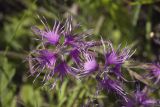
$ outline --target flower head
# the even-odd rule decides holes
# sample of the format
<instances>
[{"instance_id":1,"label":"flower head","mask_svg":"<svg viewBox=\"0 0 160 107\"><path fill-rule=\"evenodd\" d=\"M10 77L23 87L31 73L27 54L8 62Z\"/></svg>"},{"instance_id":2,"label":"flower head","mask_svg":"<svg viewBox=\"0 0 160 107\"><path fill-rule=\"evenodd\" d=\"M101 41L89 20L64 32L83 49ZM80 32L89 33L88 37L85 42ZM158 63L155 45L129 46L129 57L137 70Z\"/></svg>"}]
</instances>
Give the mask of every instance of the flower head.
<instances>
[{"instance_id":1,"label":"flower head","mask_svg":"<svg viewBox=\"0 0 160 107\"><path fill-rule=\"evenodd\" d=\"M45 72L45 77L44 75L43 81L46 80L48 80L48 76L49 77L51 72L54 67L55 64L57 60L57 54L51 51L47 50L37 50L33 52L34 56L33 58L29 57L29 61L30 65L29 63L30 66L31 74L37 74L37 75L34 81L35 81L37 77L39 77L41 73L45 71L46 68L47 72Z\"/></svg>"},{"instance_id":2,"label":"flower head","mask_svg":"<svg viewBox=\"0 0 160 107\"><path fill-rule=\"evenodd\" d=\"M85 56L84 69L86 73L89 73L97 70L98 68L98 64L94 56L91 55L87 53L84 54Z\"/></svg>"},{"instance_id":3,"label":"flower head","mask_svg":"<svg viewBox=\"0 0 160 107\"><path fill-rule=\"evenodd\" d=\"M61 23L56 21L55 21L54 25L52 29L49 28L48 25L47 21L45 19L46 24L40 19L44 26L45 26L45 30L41 30L38 28L34 26L32 27L32 31L36 34L42 37L42 41L43 39L47 40L44 42L55 45L58 44L61 34L62 36L63 29L62 28L64 27L61 27Z\"/></svg>"},{"instance_id":4,"label":"flower head","mask_svg":"<svg viewBox=\"0 0 160 107\"><path fill-rule=\"evenodd\" d=\"M81 59L80 58L80 54L81 54L79 50L76 48L72 48L74 49L70 50L70 55L71 57L77 65L80 63Z\"/></svg>"},{"instance_id":5,"label":"flower head","mask_svg":"<svg viewBox=\"0 0 160 107\"><path fill-rule=\"evenodd\" d=\"M58 76L61 80L62 81L65 76L69 73L71 73L71 69L64 60L60 62L55 68L52 72L52 76L56 74L58 74Z\"/></svg>"},{"instance_id":6,"label":"flower head","mask_svg":"<svg viewBox=\"0 0 160 107\"><path fill-rule=\"evenodd\" d=\"M96 60L95 56L90 53L86 51L82 52L78 51L79 52L75 54L76 57L75 58L73 57L75 60L76 66L75 68L74 66L74 70L80 73L79 74L79 75L84 76L85 76L92 73L97 70L98 70L98 64ZM72 55L73 56L73 53Z\"/></svg>"},{"instance_id":7,"label":"flower head","mask_svg":"<svg viewBox=\"0 0 160 107\"><path fill-rule=\"evenodd\" d=\"M125 80L122 74L121 70L121 66L122 65L118 64L114 66L110 69L110 72L115 74L115 76L117 76L118 80L120 78L124 80Z\"/></svg>"},{"instance_id":8,"label":"flower head","mask_svg":"<svg viewBox=\"0 0 160 107\"><path fill-rule=\"evenodd\" d=\"M39 54L37 58L36 58L39 64L41 64L41 66L47 66L45 67L50 68L55 64L57 57L56 53L50 52L52 51L44 50L39 50L38 53Z\"/></svg>"},{"instance_id":9,"label":"flower head","mask_svg":"<svg viewBox=\"0 0 160 107\"><path fill-rule=\"evenodd\" d=\"M112 44L111 43L107 44L109 45L109 47L107 51L106 53L105 51L105 65L106 67L110 65L120 65L124 63L124 62L130 58L133 53L129 53L132 51L128 48L127 47L121 50L119 49L118 48L116 52L115 49L114 49ZM119 47L120 49L120 46Z\"/></svg>"},{"instance_id":10,"label":"flower head","mask_svg":"<svg viewBox=\"0 0 160 107\"><path fill-rule=\"evenodd\" d=\"M74 25L73 22L72 17L71 17L67 18L67 19L64 26L65 26L63 32L64 38L65 36L64 40L65 38L64 43L64 45L70 46L74 48L81 48L79 49L84 48L82 49L87 48L88 48L90 44L89 44L90 42L85 41L85 38L92 34L92 31L90 30L85 31L81 33L74 33L74 31L78 28L79 28L80 25L78 24Z\"/></svg>"},{"instance_id":11,"label":"flower head","mask_svg":"<svg viewBox=\"0 0 160 107\"><path fill-rule=\"evenodd\" d=\"M147 67L147 68L150 72L150 74L151 78L152 78L156 79L155 83L158 83L160 80L160 64L158 63L154 64L149 64Z\"/></svg>"},{"instance_id":12,"label":"flower head","mask_svg":"<svg viewBox=\"0 0 160 107\"><path fill-rule=\"evenodd\" d=\"M35 65L31 67L33 68L37 66L37 68L42 69L40 68L45 68L43 69L47 68L51 69L56 62L57 58L57 54L48 50L37 50L33 52L35 53L34 54L37 56L35 58L31 58L28 60L33 61L31 62L35 64Z\"/></svg>"},{"instance_id":13,"label":"flower head","mask_svg":"<svg viewBox=\"0 0 160 107\"><path fill-rule=\"evenodd\" d=\"M101 40L104 50L105 61L104 70L107 70L116 75L118 79L119 78L124 79L122 74L121 72L121 68L122 64L124 64L126 60L127 60L131 57L134 52L131 53L131 52L130 48L126 47L127 48L120 49L120 44L117 50L114 49L112 44L111 42L107 42L108 46L107 50L105 47L105 45L103 39L101 39Z\"/></svg>"}]
</instances>

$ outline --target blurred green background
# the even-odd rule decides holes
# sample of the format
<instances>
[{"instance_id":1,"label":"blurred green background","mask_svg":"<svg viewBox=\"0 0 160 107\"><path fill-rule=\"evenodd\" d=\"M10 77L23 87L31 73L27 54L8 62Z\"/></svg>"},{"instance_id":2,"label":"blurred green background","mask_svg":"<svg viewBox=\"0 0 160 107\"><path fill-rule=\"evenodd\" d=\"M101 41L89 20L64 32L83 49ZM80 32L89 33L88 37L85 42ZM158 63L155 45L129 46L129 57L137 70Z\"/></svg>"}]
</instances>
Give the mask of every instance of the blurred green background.
<instances>
[{"instance_id":1,"label":"blurred green background","mask_svg":"<svg viewBox=\"0 0 160 107\"><path fill-rule=\"evenodd\" d=\"M51 26L53 25L53 20L58 19L63 19L67 17L67 14L71 14L75 17L74 22L82 24L82 30L93 29L93 35L92 39L99 40L101 35L104 39L111 40L114 44L116 46L121 43L125 45L127 44L132 46L137 51L133 57L134 60L145 62L151 62L159 59L160 47L159 36L160 38L160 4L159 0L91 0L0 0L0 107L77 107L82 106L87 103L89 98L93 98L96 91L96 82L91 78L87 78L83 80L67 79L64 82L61 87L58 84L54 90L50 90L46 87L42 88L42 83L38 80L33 84L34 77L29 77L29 71L28 64L24 61L30 51L36 47L37 43L34 39L36 37L31 31L30 27L34 25L42 26L37 16L38 15L46 17L48 21ZM117 107L114 99L110 98L104 94L100 94L95 103L99 103L99 106L112 107Z\"/></svg>"}]
</instances>

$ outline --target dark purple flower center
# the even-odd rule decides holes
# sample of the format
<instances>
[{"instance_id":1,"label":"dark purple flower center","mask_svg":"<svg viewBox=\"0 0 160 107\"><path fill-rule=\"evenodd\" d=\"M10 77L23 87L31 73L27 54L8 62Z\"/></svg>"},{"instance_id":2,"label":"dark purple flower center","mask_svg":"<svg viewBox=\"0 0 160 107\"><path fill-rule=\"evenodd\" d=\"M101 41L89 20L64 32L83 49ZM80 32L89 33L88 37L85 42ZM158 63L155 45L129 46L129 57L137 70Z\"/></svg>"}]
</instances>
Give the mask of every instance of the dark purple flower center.
<instances>
[{"instance_id":1,"label":"dark purple flower center","mask_svg":"<svg viewBox=\"0 0 160 107\"><path fill-rule=\"evenodd\" d=\"M77 64L80 63L80 53L78 49L74 49L70 51L70 55L72 58Z\"/></svg>"},{"instance_id":2,"label":"dark purple flower center","mask_svg":"<svg viewBox=\"0 0 160 107\"><path fill-rule=\"evenodd\" d=\"M111 52L109 53L108 53L105 55L106 59L105 58L106 62L106 66L114 64L117 64L117 56L115 52Z\"/></svg>"},{"instance_id":3,"label":"dark purple flower center","mask_svg":"<svg viewBox=\"0 0 160 107\"><path fill-rule=\"evenodd\" d=\"M46 50L42 50L38 53L40 54L38 58L39 64L40 62L42 66L46 66L45 65L50 68L51 67L55 64L57 57L56 59L56 54Z\"/></svg>"}]
</instances>

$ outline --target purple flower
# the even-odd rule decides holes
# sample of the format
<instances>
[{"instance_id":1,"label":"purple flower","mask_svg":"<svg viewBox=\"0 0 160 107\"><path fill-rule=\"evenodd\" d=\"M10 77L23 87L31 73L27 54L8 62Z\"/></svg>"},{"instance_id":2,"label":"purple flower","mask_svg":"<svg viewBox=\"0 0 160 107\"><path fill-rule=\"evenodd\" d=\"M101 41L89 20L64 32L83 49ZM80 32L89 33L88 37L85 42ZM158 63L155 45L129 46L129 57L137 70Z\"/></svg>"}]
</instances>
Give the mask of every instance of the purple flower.
<instances>
[{"instance_id":1,"label":"purple flower","mask_svg":"<svg viewBox=\"0 0 160 107\"><path fill-rule=\"evenodd\" d=\"M64 43L65 45L69 45L74 46L75 44L73 43L77 42L73 39L75 39L74 36L70 35L65 35L65 39Z\"/></svg>"},{"instance_id":2,"label":"purple flower","mask_svg":"<svg viewBox=\"0 0 160 107\"><path fill-rule=\"evenodd\" d=\"M125 107L150 107L155 105L156 104L156 100L152 99L149 98L146 93L145 93L141 91L138 91L135 93L134 94L132 97L132 98L129 99L127 103L126 101Z\"/></svg>"},{"instance_id":3,"label":"purple flower","mask_svg":"<svg viewBox=\"0 0 160 107\"><path fill-rule=\"evenodd\" d=\"M101 40L104 48L105 63L104 68L105 70L109 70L109 71L117 76L117 78L121 78L121 79L125 80L122 75L121 71L121 67L123 63L124 64L126 60L127 60L131 57L134 52L131 53L131 52L130 48L126 47L127 48L120 49L120 44L117 50L114 49L112 44L111 42L107 42L108 46L108 48L106 51L105 46L103 39Z\"/></svg>"},{"instance_id":4,"label":"purple flower","mask_svg":"<svg viewBox=\"0 0 160 107\"><path fill-rule=\"evenodd\" d=\"M34 26L31 28L34 33L41 36L43 41L43 39L45 39L47 44L48 43L55 45L58 44L60 37L61 36L63 31L62 30L63 27L61 27L61 23L56 21L55 22L53 27L51 30L48 26L48 24L45 24L41 19L41 21L45 27L45 30L41 30L38 28Z\"/></svg>"},{"instance_id":5,"label":"purple flower","mask_svg":"<svg viewBox=\"0 0 160 107\"><path fill-rule=\"evenodd\" d=\"M60 61L60 63L56 65L54 69L52 71L50 75L50 77L54 77L54 75L56 79L55 80L52 84L51 89L53 89L56 85L57 80L60 80L62 83L64 78L65 77L69 74L70 74L76 77L76 73L74 72L70 66L68 66L65 60L61 60L63 61Z\"/></svg>"},{"instance_id":6,"label":"purple flower","mask_svg":"<svg viewBox=\"0 0 160 107\"><path fill-rule=\"evenodd\" d=\"M85 53L84 56L85 57L84 66L85 73L89 73L97 70L98 68L98 64L94 56L88 53Z\"/></svg>"},{"instance_id":7,"label":"purple flower","mask_svg":"<svg viewBox=\"0 0 160 107\"><path fill-rule=\"evenodd\" d=\"M114 66L110 69L110 72L115 74L117 77L117 78L121 78L121 79L125 80L122 74L121 69L121 64L118 64Z\"/></svg>"},{"instance_id":8,"label":"purple flower","mask_svg":"<svg viewBox=\"0 0 160 107\"><path fill-rule=\"evenodd\" d=\"M110 92L114 92L115 93L121 97L124 98L125 101L127 101L127 96L125 95L127 95L125 91L122 87L118 81L114 80L111 79L106 76L102 79L99 77L97 78L100 83L100 84L102 87L103 88L108 91Z\"/></svg>"},{"instance_id":9,"label":"purple flower","mask_svg":"<svg viewBox=\"0 0 160 107\"><path fill-rule=\"evenodd\" d=\"M79 50L75 48L74 47L71 51L70 49L70 55L71 57L77 65L80 63L81 59L80 58L80 54L81 54Z\"/></svg>"},{"instance_id":10,"label":"purple flower","mask_svg":"<svg viewBox=\"0 0 160 107\"><path fill-rule=\"evenodd\" d=\"M55 74L58 74L58 76L60 79L62 81L64 77L68 74L72 74L71 69L64 60L62 61L56 66L54 70L53 69L51 76L52 74L52 78Z\"/></svg>"},{"instance_id":11,"label":"purple flower","mask_svg":"<svg viewBox=\"0 0 160 107\"><path fill-rule=\"evenodd\" d=\"M114 49L112 44L111 43L107 43L109 44L109 48L105 54L105 66L108 67L110 65L118 65L119 64L120 65L124 63L124 62L130 58L133 53L130 52L132 51L128 48L127 47L121 50L119 49L118 48L116 52L115 49ZM119 47L120 49L120 46Z\"/></svg>"},{"instance_id":12,"label":"purple flower","mask_svg":"<svg viewBox=\"0 0 160 107\"><path fill-rule=\"evenodd\" d=\"M70 54L72 58L73 58L76 65L77 66L72 68L78 73L78 71L80 76L85 76L92 73L97 70L98 70L98 64L94 55L93 56L90 52L86 51L82 52L76 49L74 50L72 50Z\"/></svg>"},{"instance_id":13,"label":"purple flower","mask_svg":"<svg viewBox=\"0 0 160 107\"><path fill-rule=\"evenodd\" d=\"M36 58L38 62L41 66L46 66L48 68L53 68L51 67L55 64L57 57L56 53L50 52L52 51L44 50L39 50L38 53L38 57Z\"/></svg>"},{"instance_id":14,"label":"purple flower","mask_svg":"<svg viewBox=\"0 0 160 107\"><path fill-rule=\"evenodd\" d=\"M31 58L28 60L32 61L32 63L36 64L32 66L32 68L33 70L36 66L37 68L35 69L45 68L43 69L47 68L51 69L56 62L57 58L57 54L53 52L46 50L36 50L33 54L37 55L36 56L35 58Z\"/></svg>"},{"instance_id":15,"label":"purple flower","mask_svg":"<svg viewBox=\"0 0 160 107\"><path fill-rule=\"evenodd\" d=\"M156 79L155 84L159 82L160 80L160 64L158 63L154 64L149 64L147 67L147 68L150 72L150 74L151 78L155 78Z\"/></svg>"},{"instance_id":16,"label":"purple flower","mask_svg":"<svg viewBox=\"0 0 160 107\"><path fill-rule=\"evenodd\" d=\"M74 48L78 48L82 49L80 48L86 49L88 48L90 44L88 43L91 43L84 40L84 39L90 35L91 35L91 30L88 30L81 33L75 33L74 30L78 28L79 28L79 24L73 25L72 17L68 17L70 18L67 18L64 29L63 34L65 38L64 45L70 46Z\"/></svg>"},{"instance_id":17,"label":"purple flower","mask_svg":"<svg viewBox=\"0 0 160 107\"><path fill-rule=\"evenodd\" d=\"M84 40L82 40L84 39L79 37L84 35L77 35L71 34L69 35L65 35L65 38L64 45L70 46L74 48L78 48L83 49L81 48L85 49L86 46L88 46L86 41Z\"/></svg>"},{"instance_id":18,"label":"purple flower","mask_svg":"<svg viewBox=\"0 0 160 107\"><path fill-rule=\"evenodd\" d=\"M35 81L38 76L39 78L39 76L45 69L49 70L45 72L45 77L44 75L43 81L46 80L48 80L49 77L51 72L54 67L55 64L57 60L57 54L48 50L36 50L33 54L37 55L36 56L32 58L29 58L30 66L31 74L33 74L37 73L37 75L34 81ZM32 65L33 64L35 65Z\"/></svg>"},{"instance_id":19,"label":"purple flower","mask_svg":"<svg viewBox=\"0 0 160 107\"><path fill-rule=\"evenodd\" d=\"M70 45L74 47L78 41L78 39L76 39L77 35L73 34L73 32L75 28L73 25L72 18L71 16L66 19L65 28L63 32L63 34L65 38L64 45Z\"/></svg>"}]
</instances>

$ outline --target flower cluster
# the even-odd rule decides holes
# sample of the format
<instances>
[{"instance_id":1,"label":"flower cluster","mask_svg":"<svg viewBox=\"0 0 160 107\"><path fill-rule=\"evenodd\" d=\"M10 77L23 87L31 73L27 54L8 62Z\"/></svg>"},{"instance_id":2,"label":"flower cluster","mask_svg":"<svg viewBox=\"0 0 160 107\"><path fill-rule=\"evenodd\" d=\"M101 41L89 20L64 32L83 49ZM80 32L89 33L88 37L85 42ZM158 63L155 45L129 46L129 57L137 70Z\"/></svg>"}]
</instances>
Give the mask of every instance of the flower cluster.
<instances>
[{"instance_id":1,"label":"flower cluster","mask_svg":"<svg viewBox=\"0 0 160 107\"><path fill-rule=\"evenodd\" d=\"M47 22L45 18L41 19L40 20L44 26L44 30L38 28L38 27L34 26L30 29L37 35L40 42L40 44L37 49L33 50L29 56L29 63L31 75L36 75L35 79L44 73L43 82L46 83L52 80L51 84L50 84L53 89L56 84L57 80L63 81L66 76L72 76L79 79L80 78L89 76L92 74L96 74L96 79L101 88L109 92L114 93L118 96L122 98L125 103L127 107L133 107L134 103L138 103L140 105L147 105L154 102L154 101L149 100L145 93L140 92L136 92L132 98L129 98L128 92L124 88L122 83L126 80L121 70L126 61L128 61L134 53L129 47L122 48L120 44L117 49L113 46L112 42L103 40L97 41L86 39L94 35L92 35L90 30L78 33L74 32L81 26L72 24L72 17L68 17L65 21L55 21L52 29ZM148 68L153 76L157 78L158 82L160 79L160 67L157 63L157 65L153 65ZM104 58L99 58L100 55Z\"/></svg>"},{"instance_id":2,"label":"flower cluster","mask_svg":"<svg viewBox=\"0 0 160 107\"><path fill-rule=\"evenodd\" d=\"M77 33L75 35L74 31L77 27L76 28L77 25L73 26L72 21L72 17L69 17L65 22L55 21L53 28L49 27L47 22L42 20L41 21L45 28L45 30L42 30L35 26L31 28L34 33L39 36L40 42L41 40L40 45L38 49L32 51L29 60L32 63L30 67L32 72L32 74L37 74L37 78L41 73L45 73L43 81L49 81L53 77L55 76L62 81L65 76L67 75L71 75L77 78L91 74L98 70L99 66L96 57L96 55L94 55L94 50L92 49L91 48L97 45L97 42L94 42L86 41L85 38L90 35L89 32ZM73 65L69 65L69 63L67 63L68 57L71 61Z\"/></svg>"}]
</instances>

